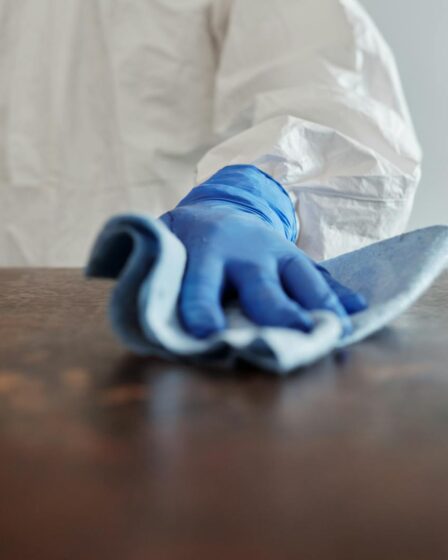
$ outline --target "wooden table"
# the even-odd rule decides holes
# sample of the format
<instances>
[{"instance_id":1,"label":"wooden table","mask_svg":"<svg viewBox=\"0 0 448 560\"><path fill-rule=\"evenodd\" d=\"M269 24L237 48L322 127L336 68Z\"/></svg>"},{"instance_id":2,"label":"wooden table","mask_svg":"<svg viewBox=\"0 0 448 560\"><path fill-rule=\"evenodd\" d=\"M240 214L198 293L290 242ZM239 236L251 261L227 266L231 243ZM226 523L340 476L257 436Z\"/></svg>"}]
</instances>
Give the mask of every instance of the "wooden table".
<instances>
[{"instance_id":1,"label":"wooden table","mask_svg":"<svg viewBox=\"0 0 448 560\"><path fill-rule=\"evenodd\" d=\"M423 299L388 331L288 378L281 379L246 368L230 373L140 359L127 353L110 334L104 315L110 284L84 280L78 270L2 270L0 278L0 560L228 560L372 560L443 560L448 559L448 276L444 276Z\"/></svg>"}]
</instances>

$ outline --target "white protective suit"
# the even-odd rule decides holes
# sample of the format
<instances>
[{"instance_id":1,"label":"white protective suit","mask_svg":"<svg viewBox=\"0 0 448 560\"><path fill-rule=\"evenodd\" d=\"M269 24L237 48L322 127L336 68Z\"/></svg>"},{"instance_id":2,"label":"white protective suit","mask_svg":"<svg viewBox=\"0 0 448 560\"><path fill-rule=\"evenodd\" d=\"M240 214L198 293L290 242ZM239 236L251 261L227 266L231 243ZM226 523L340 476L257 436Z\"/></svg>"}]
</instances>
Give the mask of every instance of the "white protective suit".
<instances>
[{"instance_id":1,"label":"white protective suit","mask_svg":"<svg viewBox=\"0 0 448 560\"><path fill-rule=\"evenodd\" d=\"M371 20L355 0L0 0L0 265L83 265L97 231L110 214L131 211L159 214L173 207L193 186L227 164L252 163L269 173L295 195L301 230L298 245L316 259L327 258L403 231L410 213L419 176L421 155L391 52Z\"/></svg>"}]
</instances>

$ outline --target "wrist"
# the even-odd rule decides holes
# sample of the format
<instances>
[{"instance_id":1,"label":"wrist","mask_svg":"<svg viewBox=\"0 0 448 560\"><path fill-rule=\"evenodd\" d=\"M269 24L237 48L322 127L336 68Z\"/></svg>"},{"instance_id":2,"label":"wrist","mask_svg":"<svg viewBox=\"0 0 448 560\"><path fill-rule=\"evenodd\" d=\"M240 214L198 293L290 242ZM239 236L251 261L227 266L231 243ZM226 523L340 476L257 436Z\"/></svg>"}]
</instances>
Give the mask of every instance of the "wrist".
<instances>
[{"instance_id":1,"label":"wrist","mask_svg":"<svg viewBox=\"0 0 448 560\"><path fill-rule=\"evenodd\" d=\"M233 206L260 218L289 240L295 242L297 235L298 224L293 203L284 187L266 173L251 165L233 165L222 169L203 183L196 187L179 203L179 207L200 204L211 204L215 202L221 205Z\"/></svg>"}]
</instances>

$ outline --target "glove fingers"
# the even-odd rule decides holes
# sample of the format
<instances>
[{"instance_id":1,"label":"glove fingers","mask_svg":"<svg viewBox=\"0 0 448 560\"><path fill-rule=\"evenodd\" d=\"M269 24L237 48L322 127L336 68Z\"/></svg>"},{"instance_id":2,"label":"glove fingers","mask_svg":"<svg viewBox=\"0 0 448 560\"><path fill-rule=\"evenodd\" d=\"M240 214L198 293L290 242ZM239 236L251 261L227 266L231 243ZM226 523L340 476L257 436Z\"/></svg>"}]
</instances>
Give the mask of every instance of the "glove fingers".
<instances>
[{"instance_id":1,"label":"glove fingers","mask_svg":"<svg viewBox=\"0 0 448 560\"><path fill-rule=\"evenodd\" d=\"M344 328L344 334L350 334L352 331L352 325L348 315L344 307L336 294L329 285L324 277L316 268L313 262L302 253L299 253L291 257L281 264L280 271L281 279L288 294L307 310L326 310L335 313L340 319Z\"/></svg>"},{"instance_id":2,"label":"glove fingers","mask_svg":"<svg viewBox=\"0 0 448 560\"><path fill-rule=\"evenodd\" d=\"M223 330L226 326L225 316L222 308L221 299L224 277L222 263L216 260L204 259L199 256L189 256L187 267L180 296L179 309L181 321L188 332L199 338L204 338Z\"/></svg>"},{"instance_id":3,"label":"glove fingers","mask_svg":"<svg viewBox=\"0 0 448 560\"><path fill-rule=\"evenodd\" d=\"M349 314L354 314L366 310L368 307L368 303L365 297L341 284L336 280L333 277L322 265L316 265L316 267L322 274L329 285L336 294L344 307Z\"/></svg>"},{"instance_id":4,"label":"glove fingers","mask_svg":"<svg viewBox=\"0 0 448 560\"><path fill-rule=\"evenodd\" d=\"M313 327L313 320L309 313L303 309L295 302L288 298L282 287L275 269L270 273L265 269L239 267L238 272L232 275L232 280L237 290L242 310L253 322L261 326L284 327L293 328L309 332Z\"/></svg>"}]
</instances>

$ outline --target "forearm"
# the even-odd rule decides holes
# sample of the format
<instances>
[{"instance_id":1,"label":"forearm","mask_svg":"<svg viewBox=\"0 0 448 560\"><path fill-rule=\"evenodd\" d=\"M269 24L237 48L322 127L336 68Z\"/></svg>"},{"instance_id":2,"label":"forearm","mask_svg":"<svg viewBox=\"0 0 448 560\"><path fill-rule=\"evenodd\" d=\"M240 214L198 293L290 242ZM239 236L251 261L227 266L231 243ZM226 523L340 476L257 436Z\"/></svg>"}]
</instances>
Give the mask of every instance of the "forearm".
<instances>
[{"instance_id":1,"label":"forearm","mask_svg":"<svg viewBox=\"0 0 448 560\"><path fill-rule=\"evenodd\" d=\"M215 101L215 132L222 140L201 161L198 168L198 183L228 164L251 164L266 172L296 197L301 232L298 245L315 259L326 258L403 231L409 215L420 176L421 153L402 90L394 59L384 40L368 16L355 1L326 0L317 8L315 3L293 3L281 0L274 5L266 0L235 1L230 2L228 22L220 44L220 58ZM249 14L256 9L259 18L252 21Z\"/></svg>"}]
</instances>

